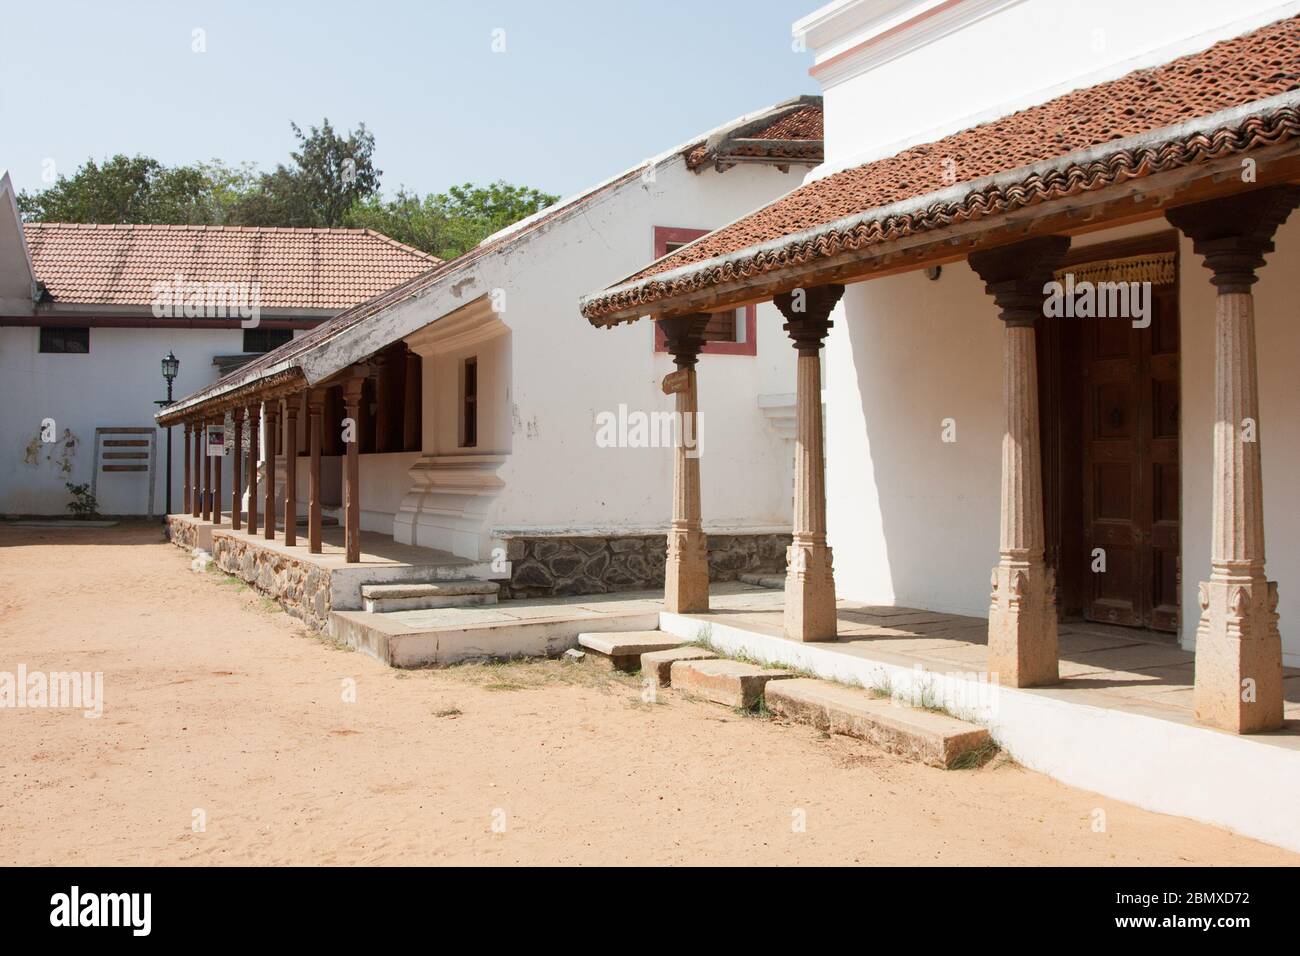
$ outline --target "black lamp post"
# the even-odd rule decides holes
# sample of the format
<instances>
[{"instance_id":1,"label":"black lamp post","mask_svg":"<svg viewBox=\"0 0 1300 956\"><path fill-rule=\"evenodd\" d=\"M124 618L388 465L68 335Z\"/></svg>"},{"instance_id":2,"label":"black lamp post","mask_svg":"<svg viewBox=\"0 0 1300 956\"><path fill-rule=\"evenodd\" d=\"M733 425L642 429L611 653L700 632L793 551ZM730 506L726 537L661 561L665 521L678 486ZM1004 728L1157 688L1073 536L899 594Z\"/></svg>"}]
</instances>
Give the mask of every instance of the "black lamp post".
<instances>
[{"instance_id":1,"label":"black lamp post","mask_svg":"<svg viewBox=\"0 0 1300 956\"><path fill-rule=\"evenodd\" d=\"M164 408L173 404L173 384L179 369L179 360L170 349L168 353L161 361L162 373L167 385L167 399L155 403ZM168 424L167 431L165 507L167 515L172 513L172 428Z\"/></svg>"}]
</instances>

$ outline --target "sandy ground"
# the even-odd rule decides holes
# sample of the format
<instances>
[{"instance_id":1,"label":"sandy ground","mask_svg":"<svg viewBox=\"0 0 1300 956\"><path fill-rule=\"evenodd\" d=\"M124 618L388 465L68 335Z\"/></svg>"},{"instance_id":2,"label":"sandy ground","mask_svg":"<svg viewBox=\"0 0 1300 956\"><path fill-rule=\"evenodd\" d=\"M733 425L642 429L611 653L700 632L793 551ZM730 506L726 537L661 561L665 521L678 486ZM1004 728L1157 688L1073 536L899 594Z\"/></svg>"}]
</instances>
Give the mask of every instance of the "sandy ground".
<instances>
[{"instance_id":1,"label":"sandy ground","mask_svg":"<svg viewBox=\"0 0 1300 956\"><path fill-rule=\"evenodd\" d=\"M662 693L656 703L643 703L639 682L585 665L535 662L404 672L325 643L262 596L216 573L191 573L187 556L150 527L70 531L0 527L0 671L102 670L105 704L98 720L73 710L0 709L0 864L480 864L539 863L816 864L1294 864L1293 854L1207 826L1137 810L1000 761L976 770L946 772L904 762L859 742ZM1092 828L1098 808L1105 813L1105 832ZM356 702L343 700L353 680Z\"/></svg>"}]
</instances>

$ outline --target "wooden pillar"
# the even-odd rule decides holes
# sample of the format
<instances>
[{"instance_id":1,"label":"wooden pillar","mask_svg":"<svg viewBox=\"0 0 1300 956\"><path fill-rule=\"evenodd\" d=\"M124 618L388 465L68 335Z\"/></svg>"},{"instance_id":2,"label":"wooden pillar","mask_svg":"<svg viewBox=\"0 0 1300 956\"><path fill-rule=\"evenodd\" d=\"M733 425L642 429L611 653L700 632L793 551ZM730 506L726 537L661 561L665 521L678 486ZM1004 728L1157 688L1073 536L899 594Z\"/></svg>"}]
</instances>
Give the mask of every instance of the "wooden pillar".
<instances>
[{"instance_id":1,"label":"wooden pillar","mask_svg":"<svg viewBox=\"0 0 1300 956\"><path fill-rule=\"evenodd\" d=\"M1035 321L1043 314L1044 286L1053 280L1053 271L1070 247L1069 237L1047 236L970 254L969 262L1000 309L1003 323L1003 434L999 564L993 569L989 629L989 669L1004 684L1016 687L1046 686L1060 680L1054 572L1046 566L1035 330Z\"/></svg>"},{"instance_id":2,"label":"wooden pillar","mask_svg":"<svg viewBox=\"0 0 1300 956\"><path fill-rule=\"evenodd\" d=\"M286 403L283 426L285 465L285 488L283 508L284 514L284 542L286 546L296 546L296 513L297 509L296 486L296 475L298 451L298 403L300 396L294 394Z\"/></svg>"},{"instance_id":3,"label":"wooden pillar","mask_svg":"<svg viewBox=\"0 0 1300 956\"><path fill-rule=\"evenodd\" d=\"M249 436L249 446L247 464L248 475L247 490L248 534L253 535L257 534L258 520L258 479L257 470L259 451L260 402L248 405L247 417Z\"/></svg>"},{"instance_id":4,"label":"wooden pillar","mask_svg":"<svg viewBox=\"0 0 1300 956\"><path fill-rule=\"evenodd\" d=\"M265 493L264 538L268 540L274 540L276 519L275 496L275 477L278 437L277 425L278 411L278 400L266 401L262 405L265 422L264 450L265 469L264 473Z\"/></svg>"},{"instance_id":5,"label":"wooden pillar","mask_svg":"<svg viewBox=\"0 0 1300 956\"><path fill-rule=\"evenodd\" d=\"M183 424L184 439L183 468L183 513L190 514L191 510L192 487L191 482L191 446L192 424L186 420Z\"/></svg>"},{"instance_id":6,"label":"wooden pillar","mask_svg":"<svg viewBox=\"0 0 1300 956\"><path fill-rule=\"evenodd\" d=\"M244 417L244 408L237 407L232 411L233 427L232 479L231 495L232 530L239 531L242 525L242 478L241 474L242 454L242 433Z\"/></svg>"},{"instance_id":7,"label":"wooden pillar","mask_svg":"<svg viewBox=\"0 0 1300 956\"><path fill-rule=\"evenodd\" d=\"M709 576L707 540L702 530L700 490L698 399L696 377L696 367L709 315L700 313L657 319L677 368L664 382L665 391L674 394L679 434L675 449L672 519L668 535L665 577L665 609L672 612L685 613L706 611L709 607Z\"/></svg>"},{"instance_id":8,"label":"wooden pillar","mask_svg":"<svg viewBox=\"0 0 1300 956\"><path fill-rule=\"evenodd\" d=\"M375 375L373 381L373 392L375 403L373 452L378 453L393 452L392 434L394 421L392 359L390 353L381 353L374 358Z\"/></svg>"},{"instance_id":9,"label":"wooden pillar","mask_svg":"<svg viewBox=\"0 0 1300 956\"><path fill-rule=\"evenodd\" d=\"M218 456L212 463L213 474L212 491L212 519L214 523L219 525L221 521L220 510L222 502L222 468L225 456ZM224 419L217 421L218 426L224 425Z\"/></svg>"},{"instance_id":10,"label":"wooden pillar","mask_svg":"<svg viewBox=\"0 0 1300 956\"><path fill-rule=\"evenodd\" d=\"M197 420L193 425L194 438L191 499L191 516L197 519L201 517L203 501L203 497L201 484L203 443L203 424Z\"/></svg>"},{"instance_id":11,"label":"wooden pillar","mask_svg":"<svg viewBox=\"0 0 1300 956\"><path fill-rule=\"evenodd\" d=\"M1300 186L1276 186L1169 210L1167 219L1193 240L1193 248L1211 271L1216 297L1211 576L1197 588L1202 617L1197 628L1193 700L1198 721L1235 733L1263 732L1282 727L1284 717L1282 653L1277 611L1278 587L1266 578L1258 373L1252 288L1276 230L1300 202Z\"/></svg>"},{"instance_id":12,"label":"wooden pillar","mask_svg":"<svg viewBox=\"0 0 1300 956\"><path fill-rule=\"evenodd\" d=\"M325 390L316 388L309 390L307 399L308 417L308 437L310 454L309 475L309 497L308 520L309 552L314 553L322 553L321 472L322 415L325 398Z\"/></svg>"},{"instance_id":13,"label":"wooden pillar","mask_svg":"<svg viewBox=\"0 0 1300 956\"><path fill-rule=\"evenodd\" d=\"M201 427L202 483L203 483L202 508L201 518L205 521L211 521L212 515L212 460L208 446L208 424L204 423Z\"/></svg>"},{"instance_id":14,"label":"wooden pillar","mask_svg":"<svg viewBox=\"0 0 1300 956\"><path fill-rule=\"evenodd\" d=\"M343 392L346 419L344 426L347 431L345 435L346 461L344 490L346 561L350 563L360 562L360 491L359 487L360 401L365 380L363 376L356 375L344 381Z\"/></svg>"},{"instance_id":15,"label":"wooden pillar","mask_svg":"<svg viewBox=\"0 0 1300 956\"><path fill-rule=\"evenodd\" d=\"M418 353L408 350L405 355L404 399L403 404L403 430L402 451L420 451L422 447L421 430L421 417L422 395L421 378L422 364L421 357Z\"/></svg>"},{"instance_id":16,"label":"wooden pillar","mask_svg":"<svg viewBox=\"0 0 1300 956\"><path fill-rule=\"evenodd\" d=\"M795 484L792 544L788 552L784 610L784 634L788 639L803 641L828 641L837 638L836 601L832 554L827 544L823 413L822 409L821 354L822 344L832 325L829 315L844 293L843 285L831 284L776 295L774 302L788 322L783 326L797 349Z\"/></svg>"}]
</instances>

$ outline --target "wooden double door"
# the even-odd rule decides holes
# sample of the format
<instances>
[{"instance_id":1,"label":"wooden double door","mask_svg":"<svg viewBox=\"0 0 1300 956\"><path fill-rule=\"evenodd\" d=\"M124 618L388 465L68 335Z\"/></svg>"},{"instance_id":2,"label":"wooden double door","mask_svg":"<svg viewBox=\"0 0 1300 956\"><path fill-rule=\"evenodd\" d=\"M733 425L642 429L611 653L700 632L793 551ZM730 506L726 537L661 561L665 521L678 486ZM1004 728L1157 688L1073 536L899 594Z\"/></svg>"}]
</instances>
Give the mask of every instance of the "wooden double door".
<instances>
[{"instance_id":1,"label":"wooden double door","mask_svg":"<svg viewBox=\"0 0 1300 956\"><path fill-rule=\"evenodd\" d=\"M1124 318L1045 319L1040 344L1040 399L1043 409L1044 495L1048 562L1057 570L1058 604L1063 617L1176 632L1179 624L1180 556L1180 434L1179 311L1175 284L1153 288L1151 326L1140 329Z\"/></svg>"}]
</instances>

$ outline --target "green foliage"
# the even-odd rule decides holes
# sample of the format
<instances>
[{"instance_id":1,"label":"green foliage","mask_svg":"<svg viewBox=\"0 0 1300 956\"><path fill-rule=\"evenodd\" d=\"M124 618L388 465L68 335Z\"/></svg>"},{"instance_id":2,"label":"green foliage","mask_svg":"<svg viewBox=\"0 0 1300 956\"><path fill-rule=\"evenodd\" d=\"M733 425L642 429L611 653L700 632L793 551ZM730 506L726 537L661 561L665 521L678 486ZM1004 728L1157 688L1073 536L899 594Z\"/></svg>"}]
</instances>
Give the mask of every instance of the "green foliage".
<instances>
[{"instance_id":1,"label":"green foliage","mask_svg":"<svg viewBox=\"0 0 1300 956\"><path fill-rule=\"evenodd\" d=\"M92 518L97 514L98 504L95 496L91 494L89 484L85 483L76 484L68 482L64 485L72 495L74 499L66 506L76 519L86 520Z\"/></svg>"},{"instance_id":2,"label":"green foliage","mask_svg":"<svg viewBox=\"0 0 1300 956\"><path fill-rule=\"evenodd\" d=\"M154 159L142 156L129 157L118 153L101 165L90 159L70 177L60 177L55 184L37 193L20 193L18 203L23 216L28 221L185 224L214 222L216 213L210 178L203 166L164 167Z\"/></svg>"},{"instance_id":3,"label":"green foliage","mask_svg":"<svg viewBox=\"0 0 1300 956\"><path fill-rule=\"evenodd\" d=\"M366 227L448 260L474 247L487 236L555 202L559 198L532 188L499 181L482 187L468 183L422 197L403 188L387 200L379 194L381 171L374 166L375 138L362 122L355 130L340 135L325 118L320 127L291 125L299 145L288 164L278 164L272 172L260 172L250 162L231 166L219 160L167 168L150 157L117 155L101 163L89 160L73 174L40 191L20 194L18 202L25 221L104 223L211 224L294 227Z\"/></svg>"},{"instance_id":4,"label":"green foliage","mask_svg":"<svg viewBox=\"0 0 1300 956\"><path fill-rule=\"evenodd\" d=\"M374 137L362 123L345 137L337 134L326 118L320 127L311 126L307 134L295 123L290 123L300 147L291 154L292 165L279 164L273 172L261 174L254 188L246 191L234 208L232 222L243 225L307 227L341 227L350 208L377 193L382 173L373 165Z\"/></svg>"},{"instance_id":5,"label":"green foliage","mask_svg":"<svg viewBox=\"0 0 1300 956\"><path fill-rule=\"evenodd\" d=\"M427 195L423 198L402 188L390 201L375 196L353 207L346 220L347 225L373 229L400 241L448 260L461 255L494 233L553 204L559 197L536 189L498 181L482 188L469 183L451 187L447 192Z\"/></svg>"}]
</instances>

